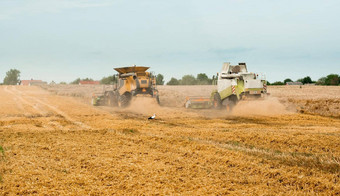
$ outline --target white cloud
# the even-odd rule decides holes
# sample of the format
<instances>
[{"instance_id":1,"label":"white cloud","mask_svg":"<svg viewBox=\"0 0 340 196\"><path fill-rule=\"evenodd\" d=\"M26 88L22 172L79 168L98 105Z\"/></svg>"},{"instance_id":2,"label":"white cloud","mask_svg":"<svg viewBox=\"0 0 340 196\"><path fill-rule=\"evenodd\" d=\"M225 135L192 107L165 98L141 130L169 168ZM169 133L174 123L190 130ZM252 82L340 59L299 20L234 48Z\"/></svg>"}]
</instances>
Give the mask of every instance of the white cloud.
<instances>
[{"instance_id":1,"label":"white cloud","mask_svg":"<svg viewBox=\"0 0 340 196\"><path fill-rule=\"evenodd\" d=\"M0 2L0 20L10 19L16 16L20 15L24 15L28 14L29 15L43 13L56 13L66 9L81 8L99 7L103 7L112 5L116 1L110 0L22 0L16 1L10 0Z\"/></svg>"}]
</instances>

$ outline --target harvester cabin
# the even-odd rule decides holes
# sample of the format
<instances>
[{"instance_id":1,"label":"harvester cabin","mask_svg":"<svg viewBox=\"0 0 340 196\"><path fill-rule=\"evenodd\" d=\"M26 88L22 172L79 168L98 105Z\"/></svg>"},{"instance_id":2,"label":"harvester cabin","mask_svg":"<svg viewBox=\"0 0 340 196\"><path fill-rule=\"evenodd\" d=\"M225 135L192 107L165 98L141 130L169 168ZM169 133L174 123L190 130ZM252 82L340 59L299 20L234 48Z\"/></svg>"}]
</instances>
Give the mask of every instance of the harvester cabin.
<instances>
[{"instance_id":1,"label":"harvester cabin","mask_svg":"<svg viewBox=\"0 0 340 196\"><path fill-rule=\"evenodd\" d=\"M221 75L220 77L224 78L237 77L239 76L239 73L247 73L247 70L246 63L240 63L237 65L231 65L229 64L231 63L227 62L225 63L224 63L222 68Z\"/></svg>"}]
</instances>

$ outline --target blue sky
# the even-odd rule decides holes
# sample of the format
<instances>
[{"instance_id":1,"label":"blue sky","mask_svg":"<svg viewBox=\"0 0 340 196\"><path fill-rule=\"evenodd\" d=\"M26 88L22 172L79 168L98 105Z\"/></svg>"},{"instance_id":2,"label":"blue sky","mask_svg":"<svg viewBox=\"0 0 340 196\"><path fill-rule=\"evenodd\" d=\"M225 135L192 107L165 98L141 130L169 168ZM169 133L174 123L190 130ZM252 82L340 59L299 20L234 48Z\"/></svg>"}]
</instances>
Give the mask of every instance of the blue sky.
<instances>
[{"instance_id":1,"label":"blue sky","mask_svg":"<svg viewBox=\"0 0 340 196\"><path fill-rule=\"evenodd\" d=\"M223 62L247 62L249 71L266 73L268 81L282 80L289 77L294 80L309 75L315 80L330 73L340 73L340 0L303 0L297 1L259 0L255 1L247 0L174 0L170 1L158 0L72 0L0 0L0 82L4 78L6 71L14 67L22 72L21 79L38 79L70 82L78 77L99 79L114 73L113 67L136 65L150 66L155 73L162 73L168 81L173 76L179 78L186 74L206 73L211 76L220 70Z\"/></svg>"}]
</instances>

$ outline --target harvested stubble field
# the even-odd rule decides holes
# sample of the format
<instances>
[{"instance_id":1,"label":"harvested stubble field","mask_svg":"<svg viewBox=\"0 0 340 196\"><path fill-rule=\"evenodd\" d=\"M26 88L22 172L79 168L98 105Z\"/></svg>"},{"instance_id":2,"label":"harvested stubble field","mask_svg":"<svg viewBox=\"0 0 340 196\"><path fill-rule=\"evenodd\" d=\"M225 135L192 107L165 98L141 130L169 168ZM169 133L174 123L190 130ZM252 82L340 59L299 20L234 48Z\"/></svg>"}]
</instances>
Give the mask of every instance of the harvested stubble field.
<instances>
[{"instance_id":1,"label":"harvested stubble field","mask_svg":"<svg viewBox=\"0 0 340 196\"><path fill-rule=\"evenodd\" d=\"M124 110L105 107L93 107L87 102L93 91L101 91L102 86L45 86L45 90L38 87L0 86L0 195L28 194L69 195L150 194L159 194L204 195L208 194L285 195L315 194L330 195L340 195L340 134L339 103L340 87L275 87L269 89L273 98L261 101L240 103L232 114L211 110L187 110L180 108L185 95L209 94L213 86L197 87L160 87L162 106L158 106L148 99L135 100L130 107ZM158 118L152 122L145 119L154 112ZM78 97L59 96L69 95Z\"/></svg>"}]
</instances>

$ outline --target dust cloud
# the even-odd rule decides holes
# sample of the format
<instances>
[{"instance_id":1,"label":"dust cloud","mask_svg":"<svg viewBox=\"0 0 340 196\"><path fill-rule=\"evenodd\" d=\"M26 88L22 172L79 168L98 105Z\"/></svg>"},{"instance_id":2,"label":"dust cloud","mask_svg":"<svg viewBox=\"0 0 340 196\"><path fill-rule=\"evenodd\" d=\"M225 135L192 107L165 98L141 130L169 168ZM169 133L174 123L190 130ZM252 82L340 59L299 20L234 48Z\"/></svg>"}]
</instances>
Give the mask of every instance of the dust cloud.
<instances>
[{"instance_id":1,"label":"dust cloud","mask_svg":"<svg viewBox=\"0 0 340 196\"><path fill-rule=\"evenodd\" d=\"M153 116L151 115L156 114L156 119L169 118L173 118L194 117L199 117L200 115L195 112L192 112L187 110L183 107L179 108L180 107L172 107L162 106L157 103L156 99L149 97L134 97L131 101L130 105L122 111L149 116Z\"/></svg>"},{"instance_id":2,"label":"dust cloud","mask_svg":"<svg viewBox=\"0 0 340 196\"><path fill-rule=\"evenodd\" d=\"M203 117L212 118L230 116L252 116L256 115L267 116L291 114L295 112L287 108L284 104L280 102L278 98L272 97L267 98L262 100L243 100L238 103L230 113L224 110L206 109L186 109L183 107L171 107L163 106L159 105L155 99L147 97L134 97L131 101L129 107L125 108L123 111L148 116L152 116L154 113L159 118L199 117Z\"/></svg>"},{"instance_id":3,"label":"dust cloud","mask_svg":"<svg viewBox=\"0 0 340 196\"><path fill-rule=\"evenodd\" d=\"M157 113L162 109L154 98L144 97L134 97L131 101L130 105L125 109L130 112L143 114L147 115L151 115L155 113Z\"/></svg>"},{"instance_id":4,"label":"dust cloud","mask_svg":"<svg viewBox=\"0 0 340 196\"><path fill-rule=\"evenodd\" d=\"M288 110L287 107L276 98L274 97L268 97L268 98L261 100L243 100L238 103L234 108L231 114L234 115L240 116L249 115L259 115L266 116L277 115L290 114L294 112L292 110Z\"/></svg>"}]
</instances>

